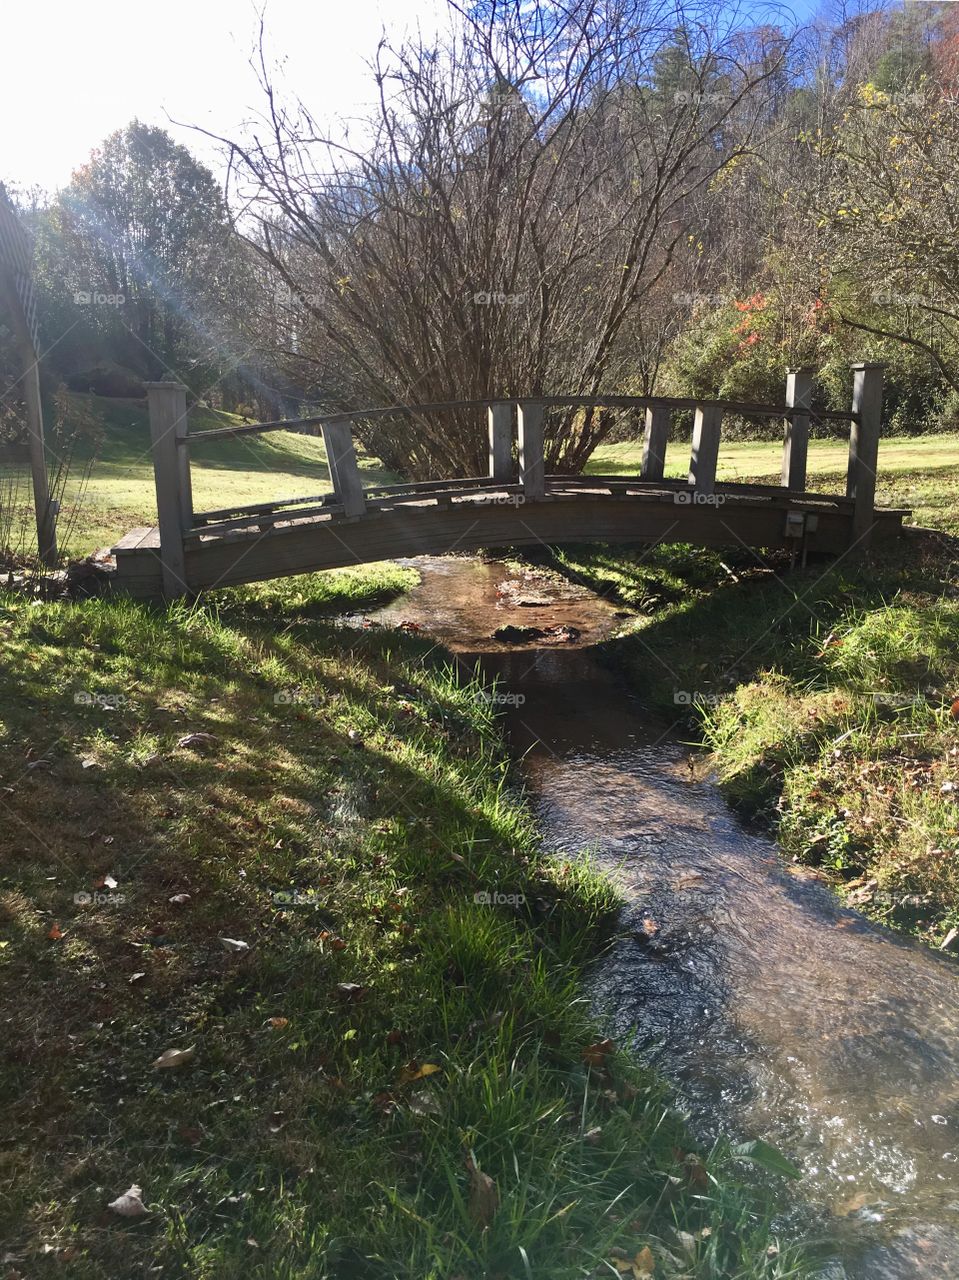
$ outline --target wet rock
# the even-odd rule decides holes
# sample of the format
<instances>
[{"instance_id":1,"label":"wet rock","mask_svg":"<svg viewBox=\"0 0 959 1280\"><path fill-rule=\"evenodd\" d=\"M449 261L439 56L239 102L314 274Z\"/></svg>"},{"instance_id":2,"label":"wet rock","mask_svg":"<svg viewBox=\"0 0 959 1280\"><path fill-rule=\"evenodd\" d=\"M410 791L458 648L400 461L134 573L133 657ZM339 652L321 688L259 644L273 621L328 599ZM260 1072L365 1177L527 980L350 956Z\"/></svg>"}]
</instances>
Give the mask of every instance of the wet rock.
<instances>
[{"instance_id":1,"label":"wet rock","mask_svg":"<svg viewBox=\"0 0 959 1280\"><path fill-rule=\"evenodd\" d=\"M519 626L512 624L507 624L496 629L492 634L492 638L509 643L523 643L544 638L546 633L542 628L531 626Z\"/></svg>"}]
</instances>

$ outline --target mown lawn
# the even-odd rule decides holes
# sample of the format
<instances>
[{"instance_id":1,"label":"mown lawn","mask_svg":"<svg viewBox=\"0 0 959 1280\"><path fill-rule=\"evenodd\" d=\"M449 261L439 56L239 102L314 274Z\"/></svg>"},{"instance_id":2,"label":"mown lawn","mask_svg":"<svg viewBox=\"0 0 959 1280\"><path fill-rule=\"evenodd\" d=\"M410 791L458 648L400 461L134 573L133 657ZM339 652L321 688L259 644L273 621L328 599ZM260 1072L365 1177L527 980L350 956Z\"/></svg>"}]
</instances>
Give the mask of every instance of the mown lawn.
<instances>
[{"instance_id":1,"label":"mown lawn","mask_svg":"<svg viewBox=\"0 0 959 1280\"><path fill-rule=\"evenodd\" d=\"M788 857L818 868L853 905L938 945L959 922L959 544L959 503L947 500L959 490L959 464L931 467L926 475L910 469L913 458L902 455L902 470L884 471L880 493L891 506L911 506L924 524L940 526L945 532L907 537L899 547L873 559L842 558L793 571L785 560L739 549L720 554L687 547L562 549L556 554L567 572L640 611L634 633L609 646L608 654L649 702L706 747L727 796L744 817L774 827Z\"/></svg>"},{"instance_id":2,"label":"mown lawn","mask_svg":"<svg viewBox=\"0 0 959 1280\"><path fill-rule=\"evenodd\" d=\"M0 809L0 1100L7 1118L0 1141L0 1225L5 1275L114 1280L137 1276L416 1280L492 1277L790 1277L806 1273L771 1236L758 1194L741 1189L742 1163L723 1151L696 1152L657 1081L628 1062L591 1022L579 985L582 967L603 943L616 905L610 888L582 865L548 857L511 775L489 703L434 644L397 630L338 628L328 614L367 607L410 584L410 570L373 566L229 593L206 605L156 610L120 600L48 605L0 596ZM775 1167L776 1156L758 1146L751 1156Z\"/></svg>"},{"instance_id":3,"label":"mown lawn","mask_svg":"<svg viewBox=\"0 0 959 1280\"><path fill-rule=\"evenodd\" d=\"M959 434L892 438L881 440L877 501L884 506L906 507L912 511L912 523L943 529L959 529ZM721 480L779 484L782 446L778 441L725 441L721 444L717 474ZM809 490L827 493L844 491L848 452L847 440L811 440L808 458ZM642 459L642 445L640 441L602 446L593 456L586 470L599 474L638 474ZM688 473L689 443L672 442L667 449L666 474L677 478Z\"/></svg>"},{"instance_id":4,"label":"mown lawn","mask_svg":"<svg viewBox=\"0 0 959 1280\"><path fill-rule=\"evenodd\" d=\"M51 474L55 474L62 458L70 461L62 494L61 539L66 555L81 556L116 542L129 528L156 523L155 489L150 449L149 424L145 401L112 399L72 394L66 397L68 422L79 431L80 441L72 455L52 432L48 438ZM200 511L331 491L323 438L288 432L276 432L201 444L191 449L194 508ZM30 543L32 514L29 479L22 452L0 459L0 488L16 485L17 529L26 545ZM202 431L242 421L234 417L197 408L191 412L190 431ZM359 451L360 466L367 483L384 483L394 478L378 461Z\"/></svg>"}]
</instances>

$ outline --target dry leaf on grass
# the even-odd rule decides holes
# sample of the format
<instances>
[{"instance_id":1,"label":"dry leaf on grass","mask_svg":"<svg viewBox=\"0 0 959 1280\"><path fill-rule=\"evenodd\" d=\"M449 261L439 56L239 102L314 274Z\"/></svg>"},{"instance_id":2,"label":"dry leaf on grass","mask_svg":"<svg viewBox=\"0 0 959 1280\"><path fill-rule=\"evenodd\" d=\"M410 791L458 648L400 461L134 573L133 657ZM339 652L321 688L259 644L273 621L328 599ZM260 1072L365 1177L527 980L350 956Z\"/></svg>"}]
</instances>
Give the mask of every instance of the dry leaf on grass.
<instances>
[{"instance_id":1,"label":"dry leaf on grass","mask_svg":"<svg viewBox=\"0 0 959 1280\"><path fill-rule=\"evenodd\" d=\"M220 936L219 940L224 949L235 954L241 954L249 951L249 944L244 941Z\"/></svg>"},{"instance_id":2,"label":"dry leaf on grass","mask_svg":"<svg viewBox=\"0 0 959 1280\"><path fill-rule=\"evenodd\" d=\"M470 1179L469 1208L470 1216L479 1227L484 1228L491 1224L499 1206L499 1195L495 1182L490 1176L479 1169L471 1155L466 1161Z\"/></svg>"},{"instance_id":3,"label":"dry leaf on grass","mask_svg":"<svg viewBox=\"0 0 959 1280\"><path fill-rule=\"evenodd\" d=\"M152 1064L155 1068L166 1069L179 1067L190 1061L195 1056L195 1045L184 1049L171 1048L163 1052Z\"/></svg>"},{"instance_id":4,"label":"dry leaf on grass","mask_svg":"<svg viewBox=\"0 0 959 1280\"><path fill-rule=\"evenodd\" d=\"M402 1085L425 1078L438 1072L442 1071L442 1067L437 1064L430 1063L420 1064L412 1061L402 1070L398 1084Z\"/></svg>"},{"instance_id":5,"label":"dry leaf on grass","mask_svg":"<svg viewBox=\"0 0 959 1280\"><path fill-rule=\"evenodd\" d=\"M176 744L178 748L192 748L212 746L218 741L216 735L200 732L194 732L181 737Z\"/></svg>"},{"instance_id":6,"label":"dry leaf on grass","mask_svg":"<svg viewBox=\"0 0 959 1280\"><path fill-rule=\"evenodd\" d=\"M583 1050L582 1057L583 1061L589 1066L600 1069L605 1068L607 1058L615 1049L615 1043L610 1039L606 1038L589 1046Z\"/></svg>"},{"instance_id":7,"label":"dry leaf on grass","mask_svg":"<svg viewBox=\"0 0 959 1280\"><path fill-rule=\"evenodd\" d=\"M108 1204L107 1208L118 1215L125 1217L139 1217L147 1215L148 1211L142 1201L142 1188L134 1183L127 1191Z\"/></svg>"}]
</instances>

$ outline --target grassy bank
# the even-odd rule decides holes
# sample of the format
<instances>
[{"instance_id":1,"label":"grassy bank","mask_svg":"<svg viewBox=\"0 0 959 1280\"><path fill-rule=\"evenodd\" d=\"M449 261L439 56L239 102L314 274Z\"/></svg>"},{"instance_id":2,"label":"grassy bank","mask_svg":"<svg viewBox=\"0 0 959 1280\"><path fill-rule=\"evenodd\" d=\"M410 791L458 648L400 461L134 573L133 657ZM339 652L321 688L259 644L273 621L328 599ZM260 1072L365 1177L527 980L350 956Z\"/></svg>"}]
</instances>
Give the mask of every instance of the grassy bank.
<instances>
[{"instance_id":1,"label":"grassy bank","mask_svg":"<svg viewBox=\"0 0 959 1280\"><path fill-rule=\"evenodd\" d=\"M829 878L850 904L938 945L959 922L959 595L956 584L959 544L953 535L913 537L880 560L823 563L792 572L786 562L764 561L745 550L722 555L689 548L568 548L558 555L569 573L638 609L642 615L633 634L610 646L610 656L656 708L705 745L727 796L742 815L775 828L787 856ZM915 477L908 470L885 479L889 501L933 511L943 485L937 471L925 479L917 496ZM942 522L959 532L955 509Z\"/></svg>"},{"instance_id":2,"label":"grassy bank","mask_svg":"<svg viewBox=\"0 0 959 1280\"><path fill-rule=\"evenodd\" d=\"M722 1152L696 1154L658 1085L600 1038L579 995L580 967L602 941L614 904L610 890L585 870L543 856L527 809L513 790L488 702L454 677L441 650L402 631L337 629L324 614L368 605L406 586L409 571L385 565L221 595L217 605L156 611L129 603L90 601L74 607L0 599L4 699L0 716L0 987L5 1128L0 1149L0 1237L8 1276L356 1277L380 1280L599 1275L770 1278L801 1274L786 1252L778 1252L735 1176L744 1167Z\"/></svg>"}]
</instances>

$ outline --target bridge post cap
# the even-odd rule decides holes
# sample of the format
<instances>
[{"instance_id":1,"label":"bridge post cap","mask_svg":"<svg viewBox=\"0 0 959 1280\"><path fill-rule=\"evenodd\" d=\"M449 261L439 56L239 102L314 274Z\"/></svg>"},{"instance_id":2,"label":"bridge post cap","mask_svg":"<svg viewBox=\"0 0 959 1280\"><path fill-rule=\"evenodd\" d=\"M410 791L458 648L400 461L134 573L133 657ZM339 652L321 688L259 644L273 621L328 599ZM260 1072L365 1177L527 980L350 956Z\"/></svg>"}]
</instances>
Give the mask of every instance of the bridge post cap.
<instances>
[{"instance_id":1,"label":"bridge post cap","mask_svg":"<svg viewBox=\"0 0 959 1280\"><path fill-rule=\"evenodd\" d=\"M802 364L798 365L788 365L786 369L787 374L796 374L803 373L813 375L817 370L817 366L808 364Z\"/></svg>"},{"instance_id":2,"label":"bridge post cap","mask_svg":"<svg viewBox=\"0 0 959 1280\"><path fill-rule=\"evenodd\" d=\"M851 361L849 367L854 371L875 369L882 370L887 369L887 361Z\"/></svg>"},{"instance_id":3,"label":"bridge post cap","mask_svg":"<svg viewBox=\"0 0 959 1280\"><path fill-rule=\"evenodd\" d=\"M144 382L143 385L146 390L157 389L176 389L186 391L190 389L184 384L175 380L163 380L161 381L152 381Z\"/></svg>"}]
</instances>

